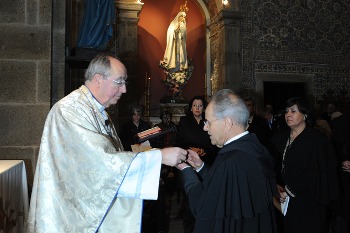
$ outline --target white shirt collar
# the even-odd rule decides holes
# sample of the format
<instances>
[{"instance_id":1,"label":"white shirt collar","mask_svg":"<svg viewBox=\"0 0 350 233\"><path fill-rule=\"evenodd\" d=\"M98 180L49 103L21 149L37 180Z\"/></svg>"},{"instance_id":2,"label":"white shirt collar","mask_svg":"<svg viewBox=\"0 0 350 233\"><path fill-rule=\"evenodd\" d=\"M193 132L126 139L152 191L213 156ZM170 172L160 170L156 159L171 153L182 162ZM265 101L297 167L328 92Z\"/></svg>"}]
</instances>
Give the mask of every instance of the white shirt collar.
<instances>
[{"instance_id":1,"label":"white shirt collar","mask_svg":"<svg viewBox=\"0 0 350 233\"><path fill-rule=\"evenodd\" d=\"M228 140L224 145L226 145L233 141L234 141L244 136L250 132L246 131L242 133L237 135L234 137Z\"/></svg>"},{"instance_id":2,"label":"white shirt collar","mask_svg":"<svg viewBox=\"0 0 350 233\"><path fill-rule=\"evenodd\" d=\"M93 101L94 99L94 103L95 103L99 110L102 114L105 119L108 119L105 109L105 107L97 101L93 94L92 94L90 90L89 91L90 95L91 94Z\"/></svg>"},{"instance_id":3,"label":"white shirt collar","mask_svg":"<svg viewBox=\"0 0 350 233\"><path fill-rule=\"evenodd\" d=\"M98 108L101 113L104 113L105 107L98 102L94 97L93 99Z\"/></svg>"}]
</instances>

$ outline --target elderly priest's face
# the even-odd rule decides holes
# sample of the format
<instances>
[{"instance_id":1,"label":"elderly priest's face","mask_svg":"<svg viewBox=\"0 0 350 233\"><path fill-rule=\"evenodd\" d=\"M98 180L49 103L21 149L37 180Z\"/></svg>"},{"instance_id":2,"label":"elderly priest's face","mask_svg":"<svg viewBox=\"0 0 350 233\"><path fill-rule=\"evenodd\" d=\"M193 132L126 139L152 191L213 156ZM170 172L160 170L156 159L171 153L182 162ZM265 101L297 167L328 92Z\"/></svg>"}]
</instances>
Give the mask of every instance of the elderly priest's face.
<instances>
[{"instance_id":1,"label":"elderly priest's face","mask_svg":"<svg viewBox=\"0 0 350 233\"><path fill-rule=\"evenodd\" d=\"M100 86L99 94L100 98L99 102L107 108L111 105L112 105L116 104L121 97L123 93L126 93L126 89L127 81L126 83L127 76L127 72L125 67L121 62L116 59L111 58L111 75L100 80L101 81Z\"/></svg>"}]
</instances>

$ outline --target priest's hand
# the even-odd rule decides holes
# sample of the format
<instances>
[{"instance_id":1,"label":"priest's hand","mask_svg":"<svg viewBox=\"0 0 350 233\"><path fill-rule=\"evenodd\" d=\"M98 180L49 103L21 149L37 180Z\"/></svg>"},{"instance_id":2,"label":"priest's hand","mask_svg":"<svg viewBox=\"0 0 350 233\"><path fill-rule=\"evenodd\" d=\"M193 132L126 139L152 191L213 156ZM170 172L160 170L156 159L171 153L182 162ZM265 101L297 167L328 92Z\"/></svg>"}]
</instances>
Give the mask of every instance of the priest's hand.
<instances>
[{"instance_id":1,"label":"priest's hand","mask_svg":"<svg viewBox=\"0 0 350 233\"><path fill-rule=\"evenodd\" d=\"M177 147L171 147L167 148L161 149L162 157L162 164L164 164L170 166L175 166L179 164L184 163L186 160L187 155L187 151L181 148Z\"/></svg>"}]
</instances>

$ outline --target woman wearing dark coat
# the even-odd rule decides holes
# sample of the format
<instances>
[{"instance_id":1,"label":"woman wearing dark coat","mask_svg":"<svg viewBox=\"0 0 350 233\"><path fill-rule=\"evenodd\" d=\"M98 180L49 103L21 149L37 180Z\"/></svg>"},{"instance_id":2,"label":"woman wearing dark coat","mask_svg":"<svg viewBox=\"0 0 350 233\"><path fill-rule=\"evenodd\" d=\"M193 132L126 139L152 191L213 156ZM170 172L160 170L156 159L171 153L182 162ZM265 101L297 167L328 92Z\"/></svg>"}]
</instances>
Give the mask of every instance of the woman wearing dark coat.
<instances>
[{"instance_id":1,"label":"woman wearing dark coat","mask_svg":"<svg viewBox=\"0 0 350 233\"><path fill-rule=\"evenodd\" d=\"M203 130L204 124L205 116L204 112L207 104L205 100L202 96L195 96L189 103L189 107L188 111L186 115L180 118L176 140L176 145L185 149L189 149L190 148L195 151L200 155L202 160L206 162L206 164L211 164L213 161L217 153L217 148L211 144L211 142L208 133Z\"/></svg>"},{"instance_id":2,"label":"woman wearing dark coat","mask_svg":"<svg viewBox=\"0 0 350 233\"><path fill-rule=\"evenodd\" d=\"M288 194L290 198L286 214L284 218L284 233L304 233L315 232L320 233L327 232L327 221L326 217L329 203L337 197L338 193L338 189L336 171L336 159L333 147L329 139L320 132L308 125L307 123L310 118L310 106L304 98L291 98L286 104L285 120L289 128L285 131L272 137L273 153L276 159L277 166L277 174L279 174L279 183L278 187L280 194L280 202L284 202Z\"/></svg>"},{"instance_id":3,"label":"woman wearing dark coat","mask_svg":"<svg viewBox=\"0 0 350 233\"><path fill-rule=\"evenodd\" d=\"M120 137L121 140L125 151L132 151L131 145L138 144L138 140L135 137L136 134L151 128L150 127L150 125L145 121L141 119L141 115L142 113L141 108L135 107L131 110L132 115L132 119L123 125L121 132Z\"/></svg>"}]
</instances>

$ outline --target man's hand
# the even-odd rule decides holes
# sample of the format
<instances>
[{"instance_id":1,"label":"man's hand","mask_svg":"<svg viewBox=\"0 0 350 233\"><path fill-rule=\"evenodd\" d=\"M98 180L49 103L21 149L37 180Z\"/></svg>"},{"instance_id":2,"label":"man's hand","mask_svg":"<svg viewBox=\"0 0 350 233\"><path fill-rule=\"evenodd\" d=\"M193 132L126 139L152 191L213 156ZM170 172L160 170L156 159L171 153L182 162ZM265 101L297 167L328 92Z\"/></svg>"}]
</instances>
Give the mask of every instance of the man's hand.
<instances>
[{"instance_id":1,"label":"man's hand","mask_svg":"<svg viewBox=\"0 0 350 233\"><path fill-rule=\"evenodd\" d=\"M196 152L192 150L188 150L188 156L187 160L188 164L190 164L193 168L197 170L199 168L203 165L203 161L201 160L199 156Z\"/></svg>"},{"instance_id":2,"label":"man's hand","mask_svg":"<svg viewBox=\"0 0 350 233\"><path fill-rule=\"evenodd\" d=\"M187 154L187 151L181 148L177 147L171 147L167 148L161 149L162 157L162 164L164 164L170 166L175 166L177 165L185 162Z\"/></svg>"},{"instance_id":3,"label":"man's hand","mask_svg":"<svg viewBox=\"0 0 350 233\"><path fill-rule=\"evenodd\" d=\"M350 161L348 160L343 161L341 164L342 166L342 170L345 172L350 172Z\"/></svg>"},{"instance_id":4,"label":"man's hand","mask_svg":"<svg viewBox=\"0 0 350 233\"><path fill-rule=\"evenodd\" d=\"M177 164L175 167L179 170L181 171L182 170L187 167L191 168L191 166L184 162L183 163Z\"/></svg>"},{"instance_id":5,"label":"man's hand","mask_svg":"<svg viewBox=\"0 0 350 233\"><path fill-rule=\"evenodd\" d=\"M280 203L284 203L286 199L287 195L287 194L284 188L281 186L277 184L277 188L279 193L279 201Z\"/></svg>"},{"instance_id":6,"label":"man's hand","mask_svg":"<svg viewBox=\"0 0 350 233\"><path fill-rule=\"evenodd\" d=\"M190 147L190 149L197 153L199 156L203 156L207 154L206 153L202 148Z\"/></svg>"}]
</instances>

